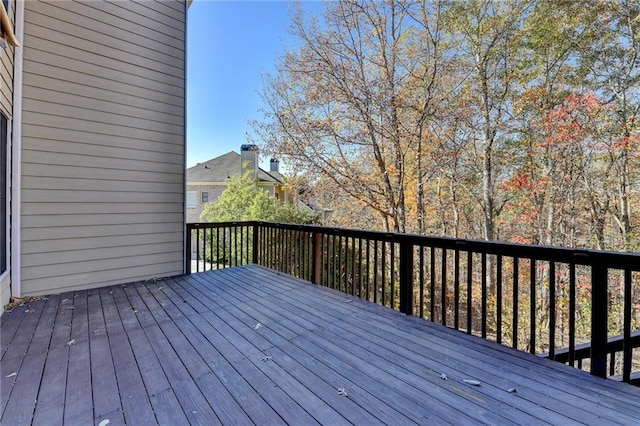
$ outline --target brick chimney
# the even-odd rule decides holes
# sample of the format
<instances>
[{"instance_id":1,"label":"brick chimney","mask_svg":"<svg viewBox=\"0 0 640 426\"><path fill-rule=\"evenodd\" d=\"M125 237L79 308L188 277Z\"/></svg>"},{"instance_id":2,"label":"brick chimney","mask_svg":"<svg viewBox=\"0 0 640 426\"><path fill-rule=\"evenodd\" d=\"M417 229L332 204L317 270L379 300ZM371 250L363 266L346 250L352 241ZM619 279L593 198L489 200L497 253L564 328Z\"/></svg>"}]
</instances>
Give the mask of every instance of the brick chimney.
<instances>
[{"instance_id":1,"label":"brick chimney","mask_svg":"<svg viewBox=\"0 0 640 426\"><path fill-rule=\"evenodd\" d=\"M251 144L243 144L241 147L241 173L243 174L248 170L252 170L254 180L258 179L257 178L258 166L258 146Z\"/></svg>"},{"instance_id":2,"label":"brick chimney","mask_svg":"<svg viewBox=\"0 0 640 426\"><path fill-rule=\"evenodd\" d=\"M271 158L270 161L270 171L273 172L279 172L279 160L276 158Z\"/></svg>"}]
</instances>

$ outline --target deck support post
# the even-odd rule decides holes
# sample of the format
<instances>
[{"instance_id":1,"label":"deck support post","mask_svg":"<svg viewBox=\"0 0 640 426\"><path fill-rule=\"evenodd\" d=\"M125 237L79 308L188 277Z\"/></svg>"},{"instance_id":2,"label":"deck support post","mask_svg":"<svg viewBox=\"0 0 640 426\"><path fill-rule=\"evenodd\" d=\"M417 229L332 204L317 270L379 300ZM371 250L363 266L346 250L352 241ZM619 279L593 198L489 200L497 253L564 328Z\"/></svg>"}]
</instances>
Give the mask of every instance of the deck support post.
<instances>
[{"instance_id":1,"label":"deck support post","mask_svg":"<svg viewBox=\"0 0 640 426\"><path fill-rule=\"evenodd\" d=\"M322 233L312 233L312 282L315 284L321 284L322 258Z\"/></svg>"},{"instance_id":2,"label":"deck support post","mask_svg":"<svg viewBox=\"0 0 640 426\"><path fill-rule=\"evenodd\" d=\"M590 373L595 376L606 377L607 365L608 311L608 269L598 261L592 263L592 280L591 338L591 352Z\"/></svg>"},{"instance_id":3,"label":"deck support post","mask_svg":"<svg viewBox=\"0 0 640 426\"><path fill-rule=\"evenodd\" d=\"M413 289L413 271L414 267L413 262L413 256L414 246L408 241L400 241L400 274L399 278L400 288L400 304L399 308L401 313L408 315L413 315L414 294Z\"/></svg>"},{"instance_id":4,"label":"deck support post","mask_svg":"<svg viewBox=\"0 0 640 426\"><path fill-rule=\"evenodd\" d=\"M252 247L252 263L254 264L258 264L259 256L258 257L259 237L259 226L256 222L253 225Z\"/></svg>"}]
</instances>

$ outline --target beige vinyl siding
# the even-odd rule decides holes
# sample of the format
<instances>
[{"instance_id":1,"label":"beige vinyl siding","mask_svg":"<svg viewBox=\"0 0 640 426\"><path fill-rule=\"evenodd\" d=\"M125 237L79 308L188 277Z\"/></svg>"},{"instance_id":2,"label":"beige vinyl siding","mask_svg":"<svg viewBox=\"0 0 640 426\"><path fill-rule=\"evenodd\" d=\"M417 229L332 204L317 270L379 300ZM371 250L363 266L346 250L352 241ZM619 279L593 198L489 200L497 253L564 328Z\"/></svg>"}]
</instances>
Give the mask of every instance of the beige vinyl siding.
<instances>
[{"instance_id":1,"label":"beige vinyl siding","mask_svg":"<svg viewBox=\"0 0 640 426\"><path fill-rule=\"evenodd\" d=\"M0 49L0 109L7 118L12 118L13 92L13 80L14 48L8 45L6 49ZM15 0L10 0L9 5L8 16L12 23L15 22Z\"/></svg>"},{"instance_id":2,"label":"beige vinyl siding","mask_svg":"<svg viewBox=\"0 0 640 426\"><path fill-rule=\"evenodd\" d=\"M184 201L184 89L185 27L184 4L178 1L110 2L52 2L30 1L25 3L21 214L22 293L28 295L95 287L183 273Z\"/></svg>"}]
</instances>

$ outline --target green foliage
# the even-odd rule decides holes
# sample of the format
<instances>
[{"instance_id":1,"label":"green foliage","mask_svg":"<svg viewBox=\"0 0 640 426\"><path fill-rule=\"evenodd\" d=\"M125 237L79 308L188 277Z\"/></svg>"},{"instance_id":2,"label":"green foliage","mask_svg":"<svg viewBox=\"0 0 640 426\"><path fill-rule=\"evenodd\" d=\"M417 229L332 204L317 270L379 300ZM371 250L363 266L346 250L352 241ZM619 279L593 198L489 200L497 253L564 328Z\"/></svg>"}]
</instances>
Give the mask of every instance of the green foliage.
<instances>
[{"instance_id":1,"label":"green foliage","mask_svg":"<svg viewBox=\"0 0 640 426\"><path fill-rule=\"evenodd\" d=\"M289 203L279 203L264 189L257 186L254 181L251 172L246 172L241 176L232 178L229 184L217 200L206 204L200 216L201 222L219 222L255 220L274 221L288 223L312 223L318 220L318 216L311 212L306 212Z\"/></svg>"}]
</instances>

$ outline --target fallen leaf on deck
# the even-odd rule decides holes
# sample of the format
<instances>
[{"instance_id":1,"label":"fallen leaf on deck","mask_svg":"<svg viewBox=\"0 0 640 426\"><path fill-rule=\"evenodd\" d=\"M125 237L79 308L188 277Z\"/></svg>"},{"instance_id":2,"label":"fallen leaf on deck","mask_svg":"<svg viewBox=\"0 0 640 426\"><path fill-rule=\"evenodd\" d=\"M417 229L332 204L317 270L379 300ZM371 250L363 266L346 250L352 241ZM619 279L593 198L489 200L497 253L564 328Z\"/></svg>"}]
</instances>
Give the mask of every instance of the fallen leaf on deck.
<instances>
[{"instance_id":1,"label":"fallen leaf on deck","mask_svg":"<svg viewBox=\"0 0 640 426\"><path fill-rule=\"evenodd\" d=\"M338 388L338 395L348 397L348 394L344 388Z\"/></svg>"},{"instance_id":2,"label":"fallen leaf on deck","mask_svg":"<svg viewBox=\"0 0 640 426\"><path fill-rule=\"evenodd\" d=\"M474 386L479 386L482 384L479 381L475 380L468 379L464 379L463 381L468 384Z\"/></svg>"},{"instance_id":3,"label":"fallen leaf on deck","mask_svg":"<svg viewBox=\"0 0 640 426\"><path fill-rule=\"evenodd\" d=\"M34 313L35 311L35 310L31 308L32 309L29 309L25 310L25 313Z\"/></svg>"},{"instance_id":4,"label":"fallen leaf on deck","mask_svg":"<svg viewBox=\"0 0 640 426\"><path fill-rule=\"evenodd\" d=\"M17 376L17 372L14 372L10 374L4 377L8 378L12 377Z\"/></svg>"},{"instance_id":5,"label":"fallen leaf on deck","mask_svg":"<svg viewBox=\"0 0 640 426\"><path fill-rule=\"evenodd\" d=\"M263 359L261 360L265 362L270 360L273 358L270 356L266 356L262 358Z\"/></svg>"},{"instance_id":6,"label":"fallen leaf on deck","mask_svg":"<svg viewBox=\"0 0 640 426\"><path fill-rule=\"evenodd\" d=\"M443 380L447 380L447 378L446 374L442 373L440 376L441 379Z\"/></svg>"},{"instance_id":7,"label":"fallen leaf on deck","mask_svg":"<svg viewBox=\"0 0 640 426\"><path fill-rule=\"evenodd\" d=\"M105 419L101 421L98 426L105 426L109 424L110 423L109 419Z\"/></svg>"},{"instance_id":8,"label":"fallen leaf on deck","mask_svg":"<svg viewBox=\"0 0 640 426\"><path fill-rule=\"evenodd\" d=\"M263 327L264 326L260 323L257 323L254 327L255 331L256 330Z\"/></svg>"},{"instance_id":9,"label":"fallen leaf on deck","mask_svg":"<svg viewBox=\"0 0 640 426\"><path fill-rule=\"evenodd\" d=\"M71 340L65 345L70 346L71 346L76 344L76 340L74 339Z\"/></svg>"},{"instance_id":10,"label":"fallen leaf on deck","mask_svg":"<svg viewBox=\"0 0 640 426\"><path fill-rule=\"evenodd\" d=\"M350 303L354 300L350 299L348 299L344 301L346 302L344 303Z\"/></svg>"},{"instance_id":11,"label":"fallen leaf on deck","mask_svg":"<svg viewBox=\"0 0 640 426\"><path fill-rule=\"evenodd\" d=\"M515 387L513 388L511 388L507 390L507 392L512 393L516 393L517 391Z\"/></svg>"}]
</instances>

